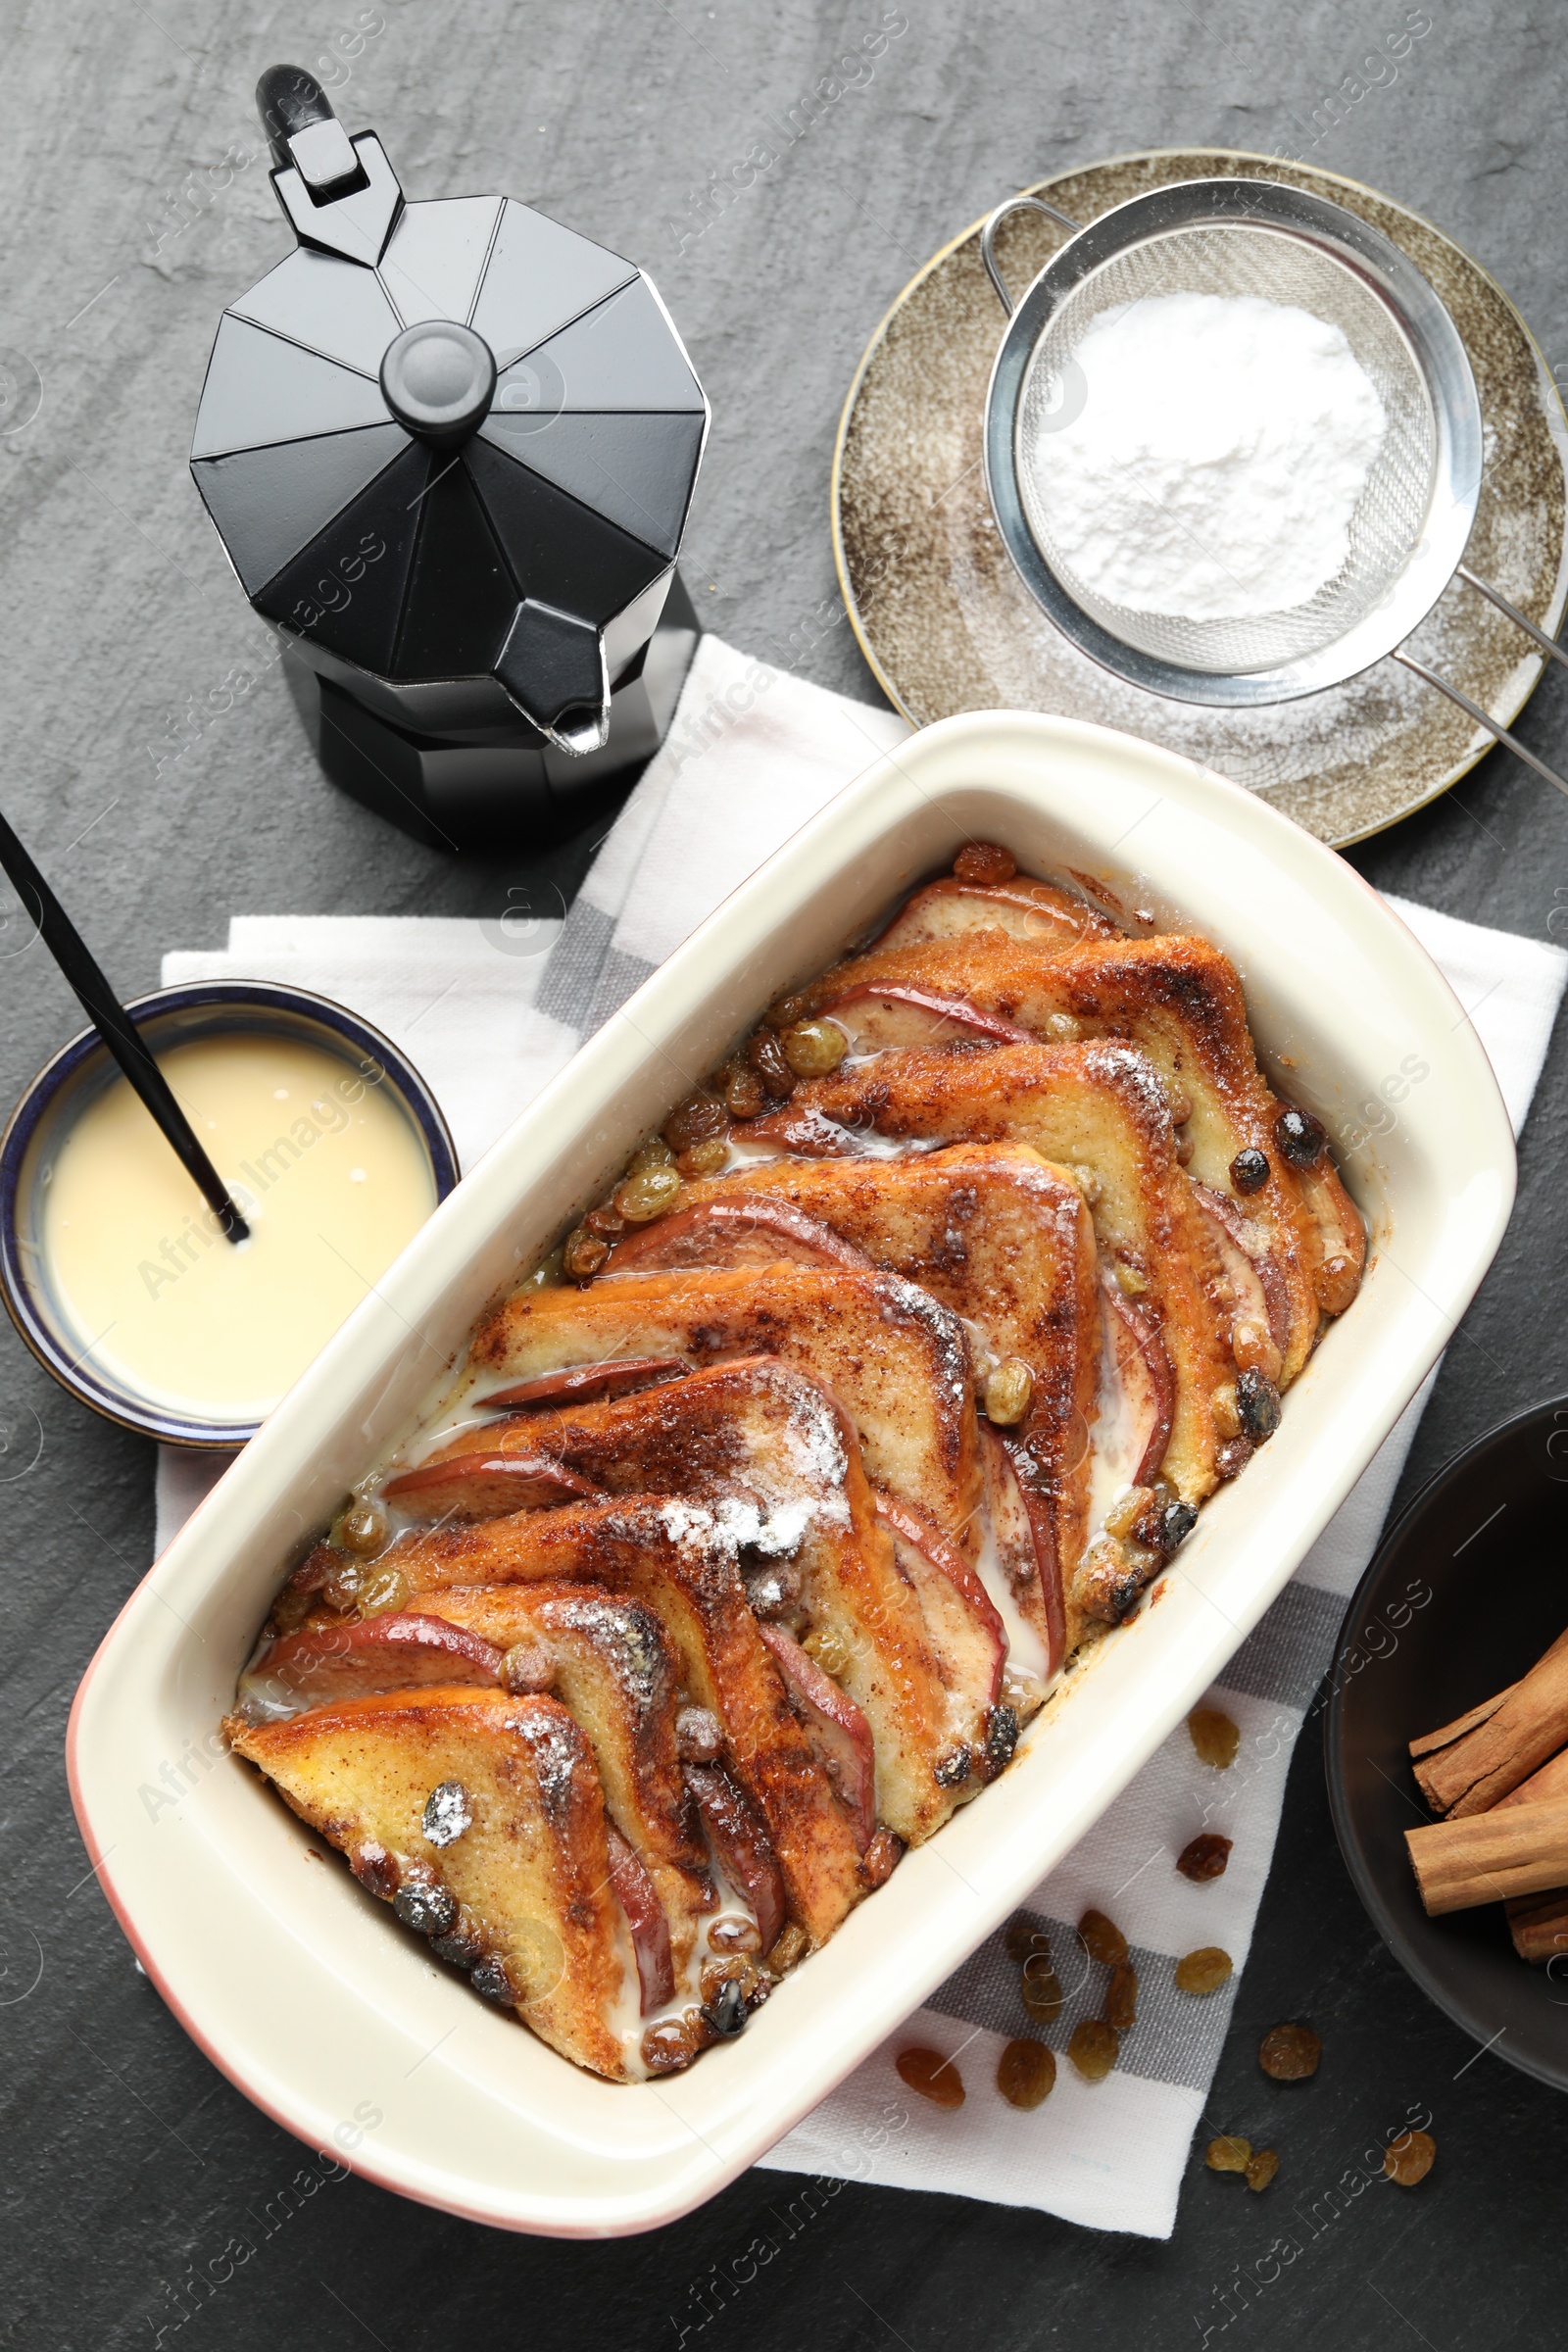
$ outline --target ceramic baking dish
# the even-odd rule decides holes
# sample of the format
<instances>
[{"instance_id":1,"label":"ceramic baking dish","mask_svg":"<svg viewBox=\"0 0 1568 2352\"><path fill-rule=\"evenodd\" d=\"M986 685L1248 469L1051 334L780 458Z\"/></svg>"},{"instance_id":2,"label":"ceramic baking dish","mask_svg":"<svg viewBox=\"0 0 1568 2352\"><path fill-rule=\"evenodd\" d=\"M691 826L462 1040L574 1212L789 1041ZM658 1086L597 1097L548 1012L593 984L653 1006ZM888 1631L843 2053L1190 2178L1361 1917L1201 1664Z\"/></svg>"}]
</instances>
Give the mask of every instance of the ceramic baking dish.
<instances>
[{"instance_id":1,"label":"ceramic baking dish","mask_svg":"<svg viewBox=\"0 0 1568 2352\"><path fill-rule=\"evenodd\" d=\"M1446 1343L1499 1243L1514 1194L1513 1141L1493 1074L1460 1005L1424 951L1348 864L1260 801L1167 751L1079 721L980 712L934 725L877 762L731 896L580 1053L439 1210L287 1397L130 1598L82 1681L68 1739L74 1801L100 1883L163 1996L215 2063L284 2127L388 2187L477 2221L564 2236L628 2232L669 2221L710 2195L769 2146L919 2004L1082 1835L1219 1672L1343 1499ZM772 1998L742 2037L658 2084L613 2087L574 2069L439 1967L221 1744L217 1727L284 1564L382 1447L410 1426L483 1308L573 1220L642 1136L775 997L827 963L881 909L972 838L1005 842L1026 870L1076 874L1166 926L1197 928L1227 949L1244 973L1257 1041L1281 1088L1324 1118L1375 1238L1365 1288L1289 1395L1280 1433L1204 1511L1151 1609L1111 1637L1062 1699L1032 1726L1010 1770L920 1848Z\"/></svg>"}]
</instances>

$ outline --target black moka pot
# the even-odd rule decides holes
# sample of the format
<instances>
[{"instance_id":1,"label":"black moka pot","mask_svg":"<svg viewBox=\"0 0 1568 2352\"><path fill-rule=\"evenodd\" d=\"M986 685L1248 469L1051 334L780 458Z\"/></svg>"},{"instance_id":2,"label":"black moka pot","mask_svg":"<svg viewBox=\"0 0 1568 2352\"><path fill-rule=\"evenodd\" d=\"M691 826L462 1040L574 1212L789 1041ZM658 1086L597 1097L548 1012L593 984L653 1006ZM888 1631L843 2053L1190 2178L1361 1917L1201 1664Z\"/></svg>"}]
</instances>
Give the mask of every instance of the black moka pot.
<instances>
[{"instance_id":1,"label":"black moka pot","mask_svg":"<svg viewBox=\"0 0 1568 2352\"><path fill-rule=\"evenodd\" d=\"M277 167L271 179L300 246L224 314L214 346L191 447L192 473L253 607L287 634L286 665L327 774L346 791L421 840L483 849L561 828L592 787L649 758L666 727L697 638L697 620L674 566L708 426L709 407L656 288L632 264L521 204L495 196L408 203L374 133L349 138L312 75L284 66L263 75L257 97Z\"/></svg>"}]
</instances>

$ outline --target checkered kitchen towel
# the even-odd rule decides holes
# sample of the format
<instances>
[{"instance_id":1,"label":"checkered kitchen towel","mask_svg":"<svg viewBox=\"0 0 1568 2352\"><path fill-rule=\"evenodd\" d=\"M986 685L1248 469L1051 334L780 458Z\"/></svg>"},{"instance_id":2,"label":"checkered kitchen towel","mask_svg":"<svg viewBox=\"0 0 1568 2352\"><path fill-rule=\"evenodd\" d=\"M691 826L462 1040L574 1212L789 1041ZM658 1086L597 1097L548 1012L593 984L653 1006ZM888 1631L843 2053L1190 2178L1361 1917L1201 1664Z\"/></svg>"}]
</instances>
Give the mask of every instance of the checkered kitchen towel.
<instances>
[{"instance_id":1,"label":"checkered kitchen towel","mask_svg":"<svg viewBox=\"0 0 1568 2352\"><path fill-rule=\"evenodd\" d=\"M1075 1981L1072 1925L1091 1904L1110 1912L1128 1936L1141 1976L1140 2014L1108 2081L1089 2088L1063 2064L1052 2098L1030 2113L1008 2108L992 2087L1002 2045L1030 2027L1018 1995L1018 1975L994 1936L918 2015L763 2159L765 2165L1037 2207L1090 2227L1169 2235L1186 2160L1228 2024L1234 1988L1206 2002L1182 2001L1170 1985L1173 1955L1212 1942L1245 1959L1274 1844L1291 1750L1326 1666L1346 1601L1373 1550L1425 1398L1422 1392L1295 1578L1239 1651L1212 1695L1243 1733L1239 1762L1221 1777L1198 1762L1185 1729L1176 1733L1029 1901L1049 1931L1067 2001L1048 2038L1059 2048L1100 1988ZM234 975L295 981L349 1003L409 1053L446 1105L466 1166L715 905L829 798L908 731L901 719L797 681L708 637L701 642L668 741L630 798L564 923L521 910L493 924L413 918L235 918L226 953L166 956L165 982ZM1398 911L1447 974L1491 1055L1517 1131L1529 1107L1568 968L1561 951L1399 903ZM968 2098L959 2113L939 2112L905 2094L892 2061L911 2035L961 2058ZM169 1453L159 1467L160 1548L213 1477L205 1458ZM1226 1876L1206 1887L1188 1884L1170 1861L1200 1827L1235 1839Z\"/></svg>"}]
</instances>

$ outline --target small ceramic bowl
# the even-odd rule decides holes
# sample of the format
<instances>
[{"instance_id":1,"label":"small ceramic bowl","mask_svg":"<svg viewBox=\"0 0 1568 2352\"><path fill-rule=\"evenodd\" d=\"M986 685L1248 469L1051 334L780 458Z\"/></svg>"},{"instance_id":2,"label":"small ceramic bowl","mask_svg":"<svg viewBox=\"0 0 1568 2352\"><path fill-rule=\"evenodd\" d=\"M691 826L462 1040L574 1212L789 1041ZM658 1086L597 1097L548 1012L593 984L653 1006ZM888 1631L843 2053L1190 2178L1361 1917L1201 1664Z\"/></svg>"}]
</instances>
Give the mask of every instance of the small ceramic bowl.
<instances>
[{"instance_id":1,"label":"small ceramic bowl","mask_svg":"<svg viewBox=\"0 0 1568 2352\"><path fill-rule=\"evenodd\" d=\"M1415 1498L1381 1544L1348 1610L1334 1665L1325 1730L1329 1793L1338 1838L1356 1889L1380 1934L1419 1986L1461 2028L1513 2066L1558 2087L1568 2088L1568 1960L1529 1966L1513 1950L1499 1904L1429 1918L1420 1902L1402 1833L1433 1819L1411 1773L1407 1742L1456 1718L1526 1672L1568 1624L1568 1576L1562 1561L1561 1528L1568 1492L1568 1401L1567 1397L1548 1400L1509 1420L1459 1454Z\"/></svg>"},{"instance_id":2,"label":"small ceramic bowl","mask_svg":"<svg viewBox=\"0 0 1568 2352\"><path fill-rule=\"evenodd\" d=\"M166 1443L197 1448L235 1448L255 1435L258 1421L189 1416L142 1395L85 1353L52 1291L41 1244L42 1181L56 1150L93 1098L113 1082L119 1071L95 1031L87 1030L71 1040L41 1070L24 1092L0 1141L0 1295L22 1337L40 1362L72 1393L111 1421ZM339 1004L304 990L263 982L228 981L172 986L133 1001L126 1008L149 1043L161 1052L218 1034L260 1033L292 1038L323 1050L363 1074L372 1063L423 1145L438 1203L452 1192L460 1177L455 1149L440 1107L421 1077L381 1033Z\"/></svg>"}]
</instances>

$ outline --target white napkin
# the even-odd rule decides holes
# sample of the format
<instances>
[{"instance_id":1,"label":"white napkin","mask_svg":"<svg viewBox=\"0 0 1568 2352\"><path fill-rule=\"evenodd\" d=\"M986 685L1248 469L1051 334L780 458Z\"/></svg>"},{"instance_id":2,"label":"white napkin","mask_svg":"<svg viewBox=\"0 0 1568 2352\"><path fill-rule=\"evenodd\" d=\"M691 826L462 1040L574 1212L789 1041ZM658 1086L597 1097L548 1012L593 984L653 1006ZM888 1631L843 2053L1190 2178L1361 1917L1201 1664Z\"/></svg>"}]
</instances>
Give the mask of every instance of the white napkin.
<instances>
[{"instance_id":1,"label":"white napkin","mask_svg":"<svg viewBox=\"0 0 1568 2352\"><path fill-rule=\"evenodd\" d=\"M766 2167L847 2177L1039 2208L1091 2227L1168 2236L1186 2162L1230 2016L1234 1988L1205 2002L1182 1998L1170 1985L1173 1956L1214 1942L1244 1962L1272 1852L1292 1747L1327 1664L1344 1605L1373 1550L1428 1391L1424 1389L1292 1582L1242 1647L1212 1695L1242 1728L1241 1755L1223 1776L1198 1762L1184 1728L1152 1759L1085 1839L1035 1891L1027 1908L1047 1928L1067 2002L1047 2037L1059 2052L1056 2088L1038 2110L1014 2111L994 2090L996 2061L1007 2038L1034 2032L997 1935L923 2009L762 2161ZM803 683L707 637L700 644L667 743L632 794L564 924L414 918L234 918L226 952L166 956L165 982L228 976L286 980L339 999L388 1034L433 1085L468 1167L574 1050L748 873L845 784L908 731L902 719ZM1447 974L1491 1056L1517 1131L1530 1104L1568 969L1562 951L1391 901ZM1098 2009L1103 1973L1079 1959L1071 1927L1090 1904L1110 1912L1128 1936L1141 1979L1140 2014L1108 2081L1090 2088L1061 2056L1073 2023ZM961 2111L938 2111L906 2090L893 2059L913 2041L956 2055L968 2093ZM165 1449L158 1472L160 1550L223 1465ZM1202 1827L1236 1841L1225 1877L1196 1887L1172 1870L1172 1856Z\"/></svg>"}]
</instances>

